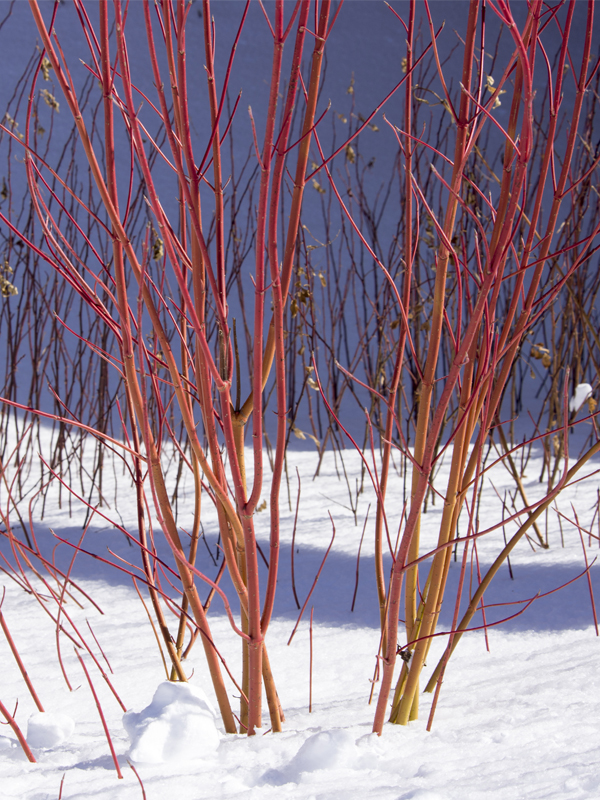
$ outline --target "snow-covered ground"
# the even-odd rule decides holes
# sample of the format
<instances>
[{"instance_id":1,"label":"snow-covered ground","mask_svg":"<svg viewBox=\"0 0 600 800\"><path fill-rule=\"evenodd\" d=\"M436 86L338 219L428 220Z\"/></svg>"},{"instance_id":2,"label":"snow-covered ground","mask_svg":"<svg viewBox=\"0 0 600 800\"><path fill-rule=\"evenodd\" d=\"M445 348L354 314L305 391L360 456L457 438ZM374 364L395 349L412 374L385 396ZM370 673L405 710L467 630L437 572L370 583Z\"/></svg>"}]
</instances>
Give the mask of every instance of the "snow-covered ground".
<instances>
[{"instance_id":1,"label":"snow-covered ground","mask_svg":"<svg viewBox=\"0 0 600 800\"><path fill-rule=\"evenodd\" d=\"M488 632L489 652L482 631L465 635L449 664L431 732L425 731L432 695L421 695L420 719L406 727L387 724L381 738L371 733L375 705L368 702L379 639L372 556L374 496L369 486L359 498L355 520L345 480L339 481L332 453L326 456L319 479L312 480L316 460L313 453L289 452L290 508L285 485L282 494L282 561L275 617L268 634L269 654L286 718L282 734L266 733L252 738L224 734L210 707L216 705L199 645L186 663L191 687L164 685L165 675L148 617L128 577L86 556L76 558L72 578L101 608L102 614L79 594L65 609L94 649L128 711L124 724L122 709L89 656L83 656L103 709L123 776L119 780L93 696L69 638L60 636L64 667L74 691L69 691L57 660L55 626L40 605L3 572L0 582L5 588L4 617L47 714L67 715L44 727L4 637L0 638L2 673L0 699L12 713L18 699L16 718L24 733L32 715L29 737L37 763L29 763L8 725L0 730L0 799L49 800L66 799L139 800L143 795L136 769L148 799L254 798L414 800L600 798L600 641L595 634L587 576L538 600L521 616ZM578 529L563 521L563 548L556 512L547 516L550 550L533 549L523 540L511 558L513 577L503 567L486 597L488 603L527 599L570 581L586 568ZM298 597L302 605L331 538L330 511L337 529L334 545L291 646L286 645L298 615L290 580L291 539L297 491L296 465L302 481L295 549L295 574ZM558 507L572 518L572 502L583 527L590 526L598 496L598 476L593 475L562 493ZM81 516L68 517L64 495L62 510L54 497L35 529L40 541L49 542L49 529L72 541L79 537ZM239 641L216 600L210 616L215 641L236 676L239 671ZM109 559L108 548L124 557L134 557L123 536L100 521L88 533L83 546ZM488 480L482 501L482 526L501 518L500 503ZM504 543L501 530L478 541L482 571ZM531 500L540 496L540 461L533 457L524 483ZM356 607L351 613L358 549L368 505L372 505L362 548ZM439 501L424 517L424 542L433 541L440 512ZM309 614L314 606L312 710L309 714ZM502 465L489 474L500 496L512 483ZM400 514L402 481L396 478L390 489L390 509ZM360 470L356 456L348 452L345 465L351 488ZM119 486L123 522L132 525L126 485ZM206 504L205 536L214 545L214 520ZM519 605L489 610L488 620L515 613ZM598 554L598 541L585 541L589 562ZM428 658L433 668L444 642L438 639ZM440 630L449 629L452 607L441 613ZM453 563L448 591L452 593L459 565ZM59 545L56 558L65 564L67 546ZM597 590L600 572L595 563L590 572Z\"/></svg>"}]
</instances>

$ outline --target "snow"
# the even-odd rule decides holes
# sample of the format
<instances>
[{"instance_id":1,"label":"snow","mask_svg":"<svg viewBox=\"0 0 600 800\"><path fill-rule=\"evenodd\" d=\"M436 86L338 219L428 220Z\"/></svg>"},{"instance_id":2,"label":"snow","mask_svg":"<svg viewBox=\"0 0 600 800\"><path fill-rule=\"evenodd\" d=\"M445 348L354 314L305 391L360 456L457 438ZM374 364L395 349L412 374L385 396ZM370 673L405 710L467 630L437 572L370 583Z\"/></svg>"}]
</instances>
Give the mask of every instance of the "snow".
<instances>
[{"instance_id":1,"label":"snow","mask_svg":"<svg viewBox=\"0 0 600 800\"><path fill-rule=\"evenodd\" d=\"M0 750L8 750L18 748L19 746L16 740L5 736L0 736Z\"/></svg>"},{"instance_id":2,"label":"snow","mask_svg":"<svg viewBox=\"0 0 600 800\"><path fill-rule=\"evenodd\" d=\"M189 683L168 684L148 617L127 576L82 555L74 561L73 579L100 607L102 614L80 595L66 605L71 621L82 631L128 710L126 716L88 654L83 655L99 697L124 779L118 779L95 702L72 646L62 639L62 659L73 690L67 688L56 656L56 627L38 603L3 572L4 616L46 713L38 715L5 639L0 638L3 702L12 712L18 699L16 720L28 736L38 763L30 765L8 725L0 730L0 795L3 800L57 800L62 785L62 800L142 800L141 779L148 800L177 796L182 800L344 800L367 797L371 800L565 800L596 800L600 795L600 672L597 668L600 642L596 636L586 575L557 592L539 598L520 617L488 631L489 653L482 631L466 634L449 662L431 733L425 730L433 696L421 694L419 719L406 727L386 724L381 738L371 733L375 705L368 703L379 640L378 611L372 564L374 492L368 487L358 498L351 492L361 464L353 453L344 454L347 484L338 457L327 454L318 479L312 480L317 460L312 452L289 452L290 506L283 486L281 570L275 614L267 636L270 660L286 718L281 734L270 733L267 713L257 737L224 734L200 644L184 664ZM579 530L562 518L562 542L558 515L547 515L549 550L533 549L523 540L510 557L514 580L506 567L497 575L486 597L488 603L518 601L552 590L581 574L586 568ZM574 504L581 526L591 529L598 493L597 460L583 479L560 495L557 507L572 520ZM334 545L291 646L286 645L299 613L291 589L290 556L297 487L295 467L303 481L294 556L296 588L301 605L306 598L331 538L330 510L337 530ZM81 520L53 495L35 529L39 541L55 547L49 528L65 539L79 540ZM240 643L216 601L209 614L214 638L236 677L240 669ZM83 542L89 550L109 558L108 550L129 559L133 553L122 534L100 520ZM490 472L482 506L486 524L502 515L500 497L512 486L509 474L501 465ZM501 529L478 540L481 570L491 563L504 541ZM541 496L539 453L532 455L523 482L530 500ZM441 513L440 502L429 508L423 522L424 547L433 541ZM397 523L401 510L402 477L390 484L390 527ZM359 544L369 503L371 510L362 547L355 612L351 612ZM54 741L34 742L32 731L52 730L39 719L58 720ZM313 615L312 714L309 710L310 607ZM445 638L435 640L428 658L427 678L443 649ZM206 502L205 531L211 547L216 539L216 525ZM514 614L522 605L488 609L488 621ZM583 537L589 564L598 555L598 540ZM124 524L133 526L135 509L121 503ZM453 608L442 612L439 630L449 630ZM259 514L259 536L266 542L268 517ZM455 589L461 557L450 573L448 591ZM69 560L73 553L60 544L55 557ZM598 563L590 568L592 586L598 591ZM227 684L236 712L238 692ZM89 637L86 621L91 625L99 646ZM443 465L438 477L442 485L447 474ZM70 736L65 718L75 721ZM113 497L113 488L105 484L106 497ZM507 537L517 528L510 522Z\"/></svg>"},{"instance_id":3,"label":"snow","mask_svg":"<svg viewBox=\"0 0 600 800\"><path fill-rule=\"evenodd\" d=\"M206 695L202 689L187 683L178 683L163 681L157 688L150 704L140 712L128 711L123 718L123 725L131 741L130 758L135 762L158 763L165 761L183 761L213 752L219 747L220 735L215 724L215 713Z\"/></svg>"},{"instance_id":4,"label":"snow","mask_svg":"<svg viewBox=\"0 0 600 800\"><path fill-rule=\"evenodd\" d=\"M339 769L344 767L351 768L356 765L358 753L354 739L348 731L339 729L330 731L320 731L310 736L302 745L297 753L283 769L275 769L267 771L262 777L261 782L278 786L290 783L297 783L302 779L303 773L310 773L320 770L326 770Z\"/></svg>"},{"instance_id":5,"label":"snow","mask_svg":"<svg viewBox=\"0 0 600 800\"><path fill-rule=\"evenodd\" d=\"M584 402L586 402L593 393L593 389L591 385L587 383L577 384L575 392L570 401L569 406L570 412L576 412L580 409Z\"/></svg>"},{"instance_id":6,"label":"snow","mask_svg":"<svg viewBox=\"0 0 600 800\"><path fill-rule=\"evenodd\" d=\"M70 716L57 712L52 713L46 712L35 712L29 718L27 725L27 734L26 739L31 748L51 748L59 746L68 740L73 734L75 727L75 722Z\"/></svg>"}]
</instances>

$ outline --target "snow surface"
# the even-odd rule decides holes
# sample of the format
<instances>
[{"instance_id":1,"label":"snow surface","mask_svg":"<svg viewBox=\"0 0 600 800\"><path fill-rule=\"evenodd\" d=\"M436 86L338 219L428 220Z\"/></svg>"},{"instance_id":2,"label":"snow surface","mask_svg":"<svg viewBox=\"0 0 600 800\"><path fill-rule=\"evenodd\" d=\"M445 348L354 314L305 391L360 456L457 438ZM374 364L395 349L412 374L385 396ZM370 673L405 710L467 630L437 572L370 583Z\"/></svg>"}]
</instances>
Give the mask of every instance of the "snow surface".
<instances>
[{"instance_id":1,"label":"snow surface","mask_svg":"<svg viewBox=\"0 0 600 800\"><path fill-rule=\"evenodd\" d=\"M234 798L238 800L339 800L359 797L380 800L597 799L600 795L600 699L599 640L596 636L586 575L558 592L540 598L522 615L488 632L489 653L481 630L464 636L448 665L431 733L425 730L433 696L421 694L420 719L406 727L386 724L381 738L371 733L375 705L368 703L379 640L378 613L372 562L374 493L367 484L358 499L354 490L361 466L354 453L344 454L347 483L339 456L328 453L314 482L315 454L288 453L289 497L283 485L281 569L276 610L267 638L270 659L286 719L282 734L270 734L267 713L258 736L226 735L210 707L216 705L201 646L197 645L185 665L190 685L168 685L147 615L127 576L82 555L73 566L73 577L101 608L102 614L80 595L66 605L70 618L84 632L90 624L107 661L94 644L95 653L129 711L126 717L90 657L83 654L104 712L123 775L119 781L95 703L70 642L62 637L62 659L73 690L69 692L56 659L56 628L39 604L4 574L0 581L6 587L3 614L47 714L65 714L76 722L74 732L60 743L33 747L37 763L29 764L8 725L0 733L0 797L4 800L57 800L61 784L63 800L142 800L142 788L128 762L136 767L148 800ZM525 600L570 581L586 568L579 530L552 512L546 517L550 549L542 550L522 541L511 556L512 580L507 566L497 575L486 597L488 603ZM1 700L12 711L18 699L17 721L24 731L35 708L5 640L0 637L0 656L3 673ZM557 507L572 520L574 504L581 526L590 528L598 495L597 461L589 466L587 477L560 495ZM290 581L291 540L297 491L296 466L302 482L295 550L295 582L300 604L304 602L332 535L329 510L337 529L334 545L291 646L286 645L298 616ZM35 531L39 540L55 546L47 529L76 542L81 534L81 516L69 517L63 489L62 508L54 495ZM216 601L210 613L213 636L235 676L240 671L240 644ZM501 465L489 472L482 504L485 525L502 517L500 498L512 487L510 475ZM130 559L134 554L122 535L100 520L83 543L89 549L109 558L108 549ZM478 551L482 571L505 543L501 529L479 540ZM541 496L541 461L534 454L527 465L524 485L530 500ZM424 516L423 546L433 543L442 510L438 501ZM396 476L390 486L390 525L398 524L404 478ZM309 609L314 606L312 714L309 710ZM371 508L362 547L355 612L351 612L359 545L369 503ZM216 538L216 523L206 502L205 533L212 547ZM488 621L513 614L523 605L488 610ZM589 564L598 555L598 540L583 538ZM445 642L442 636L432 646L427 674L435 664ZM133 504L119 503L124 524L133 526ZM267 542L268 517L258 515L261 541ZM449 630L452 608L442 611L439 630ZM122 478L117 487L104 486L106 497L128 490ZM448 591L455 589L460 560L451 568ZM593 586L598 589L599 569L595 563L590 571ZM237 710L236 690L228 683L232 702ZM56 557L72 557L61 544ZM506 525L507 537L516 530L515 522ZM444 486L444 466L438 477Z\"/></svg>"}]
</instances>

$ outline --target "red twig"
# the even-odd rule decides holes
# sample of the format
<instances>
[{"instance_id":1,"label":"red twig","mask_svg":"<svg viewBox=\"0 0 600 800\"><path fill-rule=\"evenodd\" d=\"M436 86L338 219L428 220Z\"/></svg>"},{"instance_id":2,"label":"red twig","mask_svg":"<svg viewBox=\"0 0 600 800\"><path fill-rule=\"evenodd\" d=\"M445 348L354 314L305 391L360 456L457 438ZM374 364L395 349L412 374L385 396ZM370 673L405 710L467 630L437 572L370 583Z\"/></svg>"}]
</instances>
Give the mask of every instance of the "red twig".
<instances>
[{"instance_id":1,"label":"red twig","mask_svg":"<svg viewBox=\"0 0 600 800\"><path fill-rule=\"evenodd\" d=\"M355 585L351 607L351 612L355 611L354 610L357 595L359 580L359 576L360 558L362 546L366 530L371 504L369 504L366 515L360 540L359 545L357 556L356 567L356 576Z\"/></svg>"},{"instance_id":2,"label":"red twig","mask_svg":"<svg viewBox=\"0 0 600 800\"><path fill-rule=\"evenodd\" d=\"M325 553L310 590L308 594L297 621L291 634L287 644L290 645L312 594L315 588L320 575L335 539L336 531L334 522L330 512L328 512L332 525L333 532L330 543Z\"/></svg>"},{"instance_id":3,"label":"red twig","mask_svg":"<svg viewBox=\"0 0 600 800\"><path fill-rule=\"evenodd\" d=\"M0 700L0 713L4 716L8 723L15 733L20 744L28 759L32 763L36 763L36 760L27 742L14 718Z\"/></svg>"},{"instance_id":4,"label":"red twig","mask_svg":"<svg viewBox=\"0 0 600 800\"><path fill-rule=\"evenodd\" d=\"M91 627L89 620L86 619L86 623L94 640L108 667L112 675L114 673L106 655L105 654L96 636Z\"/></svg>"},{"instance_id":5,"label":"red twig","mask_svg":"<svg viewBox=\"0 0 600 800\"><path fill-rule=\"evenodd\" d=\"M127 762L134 773L140 785L143 800L146 800L146 795L144 786L141 778L137 770L133 764L129 761Z\"/></svg>"},{"instance_id":6,"label":"red twig","mask_svg":"<svg viewBox=\"0 0 600 800\"><path fill-rule=\"evenodd\" d=\"M44 709L35 690L9 630L4 616L0 607L0 624L13 654L30 693L39 711L44 713ZM1 606L4 599L5 590L4 589L2 600L0 603Z\"/></svg>"},{"instance_id":7,"label":"red twig","mask_svg":"<svg viewBox=\"0 0 600 800\"><path fill-rule=\"evenodd\" d=\"M116 754L108 728L106 721L99 699L88 671L82 658L78 651L75 651L84 672L95 702L108 743L115 768L119 779L123 778Z\"/></svg>"},{"instance_id":8,"label":"red twig","mask_svg":"<svg viewBox=\"0 0 600 800\"><path fill-rule=\"evenodd\" d=\"M295 581L295 540L297 525L300 500L301 486L301 481L298 468L296 466L296 470L298 481L298 490L292 535L291 550L291 581L294 598L298 609L301 609L296 590Z\"/></svg>"},{"instance_id":9,"label":"red twig","mask_svg":"<svg viewBox=\"0 0 600 800\"><path fill-rule=\"evenodd\" d=\"M310 650L309 659L309 713L312 713L312 704L313 672L313 619L314 605L311 609L309 627L309 646Z\"/></svg>"},{"instance_id":10,"label":"red twig","mask_svg":"<svg viewBox=\"0 0 600 800\"><path fill-rule=\"evenodd\" d=\"M600 636L594 597L593 588L591 579L590 566L588 562L587 554L582 529L579 524L578 516L572 503L572 507L580 538L586 567L587 580L590 597L595 628L596 635Z\"/></svg>"}]
</instances>

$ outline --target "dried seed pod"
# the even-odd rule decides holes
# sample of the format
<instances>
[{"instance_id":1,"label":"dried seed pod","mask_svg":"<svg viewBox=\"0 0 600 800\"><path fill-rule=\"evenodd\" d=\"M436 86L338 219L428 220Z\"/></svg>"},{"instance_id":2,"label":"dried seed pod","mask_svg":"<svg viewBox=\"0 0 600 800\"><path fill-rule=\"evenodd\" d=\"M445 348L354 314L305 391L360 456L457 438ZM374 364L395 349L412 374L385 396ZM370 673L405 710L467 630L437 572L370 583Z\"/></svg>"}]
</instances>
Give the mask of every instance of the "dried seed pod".
<instances>
[{"instance_id":1,"label":"dried seed pod","mask_svg":"<svg viewBox=\"0 0 600 800\"><path fill-rule=\"evenodd\" d=\"M561 447L560 444L560 440L558 435L554 435L553 439L553 443L554 455L557 456L560 454Z\"/></svg>"},{"instance_id":2,"label":"dried seed pod","mask_svg":"<svg viewBox=\"0 0 600 800\"><path fill-rule=\"evenodd\" d=\"M153 245L153 260L158 261L162 259L164 255L164 247L163 240L157 236L154 240Z\"/></svg>"},{"instance_id":3,"label":"dried seed pod","mask_svg":"<svg viewBox=\"0 0 600 800\"><path fill-rule=\"evenodd\" d=\"M43 78L47 82L50 78L50 74L49 76L50 69L53 69L52 65L49 59L45 55L42 60L41 67Z\"/></svg>"},{"instance_id":4,"label":"dried seed pod","mask_svg":"<svg viewBox=\"0 0 600 800\"><path fill-rule=\"evenodd\" d=\"M543 359L544 353L549 355L550 351L544 344L540 343L536 343L532 345L530 353L531 357L538 359Z\"/></svg>"},{"instance_id":5,"label":"dried seed pod","mask_svg":"<svg viewBox=\"0 0 600 800\"><path fill-rule=\"evenodd\" d=\"M43 89L40 93L44 100L47 105L51 108L57 112L59 112L59 108L60 104L56 99L47 89Z\"/></svg>"},{"instance_id":6,"label":"dried seed pod","mask_svg":"<svg viewBox=\"0 0 600 800\"><path fill-rule=\"evenodd\" d=\"M7 276L12 276L13 270L10 266L6 259L0 267L0 294L4 297L8 297L18 295L18 290Z\"/></svg>"},{"instance_id":7,"label":"dried seed pod","mask_svg":"<svg viewBox=\"0 0 600 800\"><path fill-rule=\"evenodd\" d=\"M0 294L4 297L8 297L18 295L18 290L16 286L15 286L3 276L0 274Z\"/></svg>"}]
</instances>

